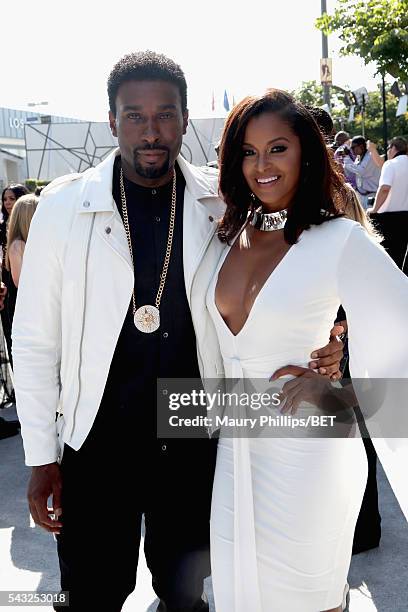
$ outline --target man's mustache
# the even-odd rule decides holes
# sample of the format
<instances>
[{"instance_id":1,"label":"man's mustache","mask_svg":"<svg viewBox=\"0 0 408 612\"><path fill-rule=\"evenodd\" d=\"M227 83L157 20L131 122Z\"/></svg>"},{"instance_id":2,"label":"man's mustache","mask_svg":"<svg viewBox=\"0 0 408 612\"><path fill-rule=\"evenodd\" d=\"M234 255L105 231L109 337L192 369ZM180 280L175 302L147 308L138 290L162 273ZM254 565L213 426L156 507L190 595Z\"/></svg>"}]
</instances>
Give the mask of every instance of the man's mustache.
<instances>
[{"instance_id":1,"label":"man's mustache","mask_svg":"<svg viewBox=\"0 0 408 612\"><path fill-rule=\"evenodd\" d=\"M141 151L160 151L169 153L169 147L168 147L164 145L154 144L148 145L150 144L147 144L142 147L138 147L134 149L134 154L136 154L140 152Z\"/></svg>"}]
</instances>

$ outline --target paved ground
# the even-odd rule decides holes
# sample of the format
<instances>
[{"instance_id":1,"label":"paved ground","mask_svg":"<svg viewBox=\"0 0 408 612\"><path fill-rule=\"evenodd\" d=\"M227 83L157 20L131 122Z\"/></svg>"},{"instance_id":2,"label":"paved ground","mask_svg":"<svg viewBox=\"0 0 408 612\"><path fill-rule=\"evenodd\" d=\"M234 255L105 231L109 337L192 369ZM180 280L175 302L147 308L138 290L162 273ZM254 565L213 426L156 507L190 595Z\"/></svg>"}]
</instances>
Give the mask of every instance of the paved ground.
<instances>
[{"instance_id":1,"label":"paved ground","mask_svg":"<svg viewBox=\"0 0 408 612\"><path fill-rule=\"evenodd\" d=\"M35 590L40 592L58 589L58 567L53 538L33 525L28 512L25 495L29 469L24 466L21 438L18 436L0 441L0 590ZM408 528L386 479L380 470L379 480L381 509L383 520L383 535L381 548L353 557L349 578L351 588L351 612L408 612ZM127 600L122 612L154 612L156 608L155 597L150 584L150 577L142 551L136 590ZM0 411L5 418L13 418L13 409ZM211 584L210 579L206 585L209 596L212 602ZM35 610L50 610L50 607L36 607ZM34 608L18 607L28 612ZM5 610L13 610L17 608L1 607Z\"/></svg>"}]
</instances>

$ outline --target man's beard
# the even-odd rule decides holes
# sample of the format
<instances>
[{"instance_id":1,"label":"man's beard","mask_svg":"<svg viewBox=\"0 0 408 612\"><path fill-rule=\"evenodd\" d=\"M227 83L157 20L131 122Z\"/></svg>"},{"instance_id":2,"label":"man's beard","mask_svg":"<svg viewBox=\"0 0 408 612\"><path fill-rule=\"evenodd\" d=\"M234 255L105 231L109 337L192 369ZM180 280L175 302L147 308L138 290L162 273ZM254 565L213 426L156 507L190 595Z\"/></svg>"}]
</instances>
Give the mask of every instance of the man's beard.
<instances>
[{"instance_id":1,"label":"man's beard","mask_svg":"<svg viewBox=\"0 0 408 612\"><path fill-rule=\"evenodd\" d=\"M140 148L134 150L134 169L136 173L140 176L144 178L151 179L160 178L168 173L170 166L170 152L168 148L164 146L157 146L153 145L151 146L147 146ZM155 150L162 151L166 151L167 155L166 159L160 167L146 167L142 165L139 161L138 150L147 151L151 151Z\"/></svg>"}]
</instances>

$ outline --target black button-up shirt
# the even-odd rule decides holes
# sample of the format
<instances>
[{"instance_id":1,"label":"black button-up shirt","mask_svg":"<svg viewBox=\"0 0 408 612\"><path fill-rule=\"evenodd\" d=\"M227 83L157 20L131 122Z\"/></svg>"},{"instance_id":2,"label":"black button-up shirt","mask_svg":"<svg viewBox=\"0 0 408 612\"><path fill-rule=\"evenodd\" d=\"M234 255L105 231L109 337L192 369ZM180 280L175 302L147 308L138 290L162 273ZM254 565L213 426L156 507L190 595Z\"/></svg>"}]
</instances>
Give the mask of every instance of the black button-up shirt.
<instances>
[{"instance_id":1,"label":"black button-up shirt","mask_svg":"<svg viewBox=\"0 0 408 612\"><path fill-rule=\"evenodd\" d=\"M133 306L131 301L114 353L98 417L109 414L115 418L124 418L128 424L143 432L145 442L156 438L156 378L171 378L175 377L200 378L197 359L195 335L185 288L183 262L183 212L185 180L177 165L177 190L175 224L171 255L166 281L160 304L160 328L152 333L142 333L134 326ZM164 260L168 237L172 190L172 181L163 187L146 188L124 179L130 233L134 260L136 309L144 305L154 305L157 293ZM113 179L113 195L121 216L122 212L119 184L120 157L115 160Z\"/></svg>"}]
</instances>

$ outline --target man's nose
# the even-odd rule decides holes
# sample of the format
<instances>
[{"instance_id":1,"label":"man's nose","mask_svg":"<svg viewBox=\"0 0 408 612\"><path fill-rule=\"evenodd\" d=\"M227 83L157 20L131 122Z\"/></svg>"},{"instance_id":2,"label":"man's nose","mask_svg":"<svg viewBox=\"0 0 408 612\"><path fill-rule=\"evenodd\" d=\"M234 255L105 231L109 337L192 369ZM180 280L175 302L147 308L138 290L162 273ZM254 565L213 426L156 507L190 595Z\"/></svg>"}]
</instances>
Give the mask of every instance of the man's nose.
<instances>
[{"instance_id":1,"label":"man's nose","mask_svg":"<svg viewBox=\"0 0 408 612\"><path fill-rule=\"evenodd\" d=\"M152 144L158 142L160 134L159 131L157 121L153 119L147 121L145 125L145 129L143 133L143 138L145 142Z\"/></svg>"}]
</instances>

